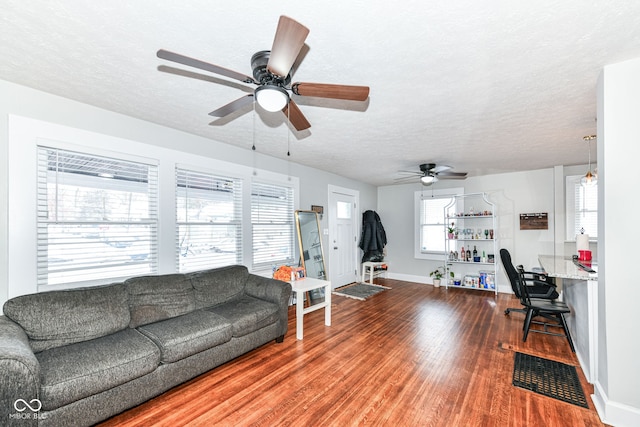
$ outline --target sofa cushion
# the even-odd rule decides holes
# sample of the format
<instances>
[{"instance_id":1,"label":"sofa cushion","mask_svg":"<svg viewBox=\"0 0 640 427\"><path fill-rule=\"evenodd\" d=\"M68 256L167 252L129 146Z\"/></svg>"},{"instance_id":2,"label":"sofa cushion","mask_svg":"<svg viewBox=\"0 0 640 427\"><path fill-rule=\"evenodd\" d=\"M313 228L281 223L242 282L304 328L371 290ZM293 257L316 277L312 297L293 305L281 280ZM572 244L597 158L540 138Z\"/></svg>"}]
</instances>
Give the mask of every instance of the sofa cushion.
<instances>
[{"instance_id":1,"label":"sofa cushion","mask_svg":"<svg viewBox=\"0 0 640 427\"><path fill-rule=\"evenodd\" d=\"M41 382L40 399L44 410L52 410L81 399L112 388L154 371L160 362L160 351L156 345L136 330L128 329L93 340L47 350L36 355L41 367Z\"/></svg>"},{"instance_id":2,"label":"sofa cushion","mask_svg":"<svg viewBox=\"0 0 640 427\"><path fill-rule=\"evenodd\" d=\"M193 311L195 307L193 289L189 278L182 274L165 274L167 275L143 276L128 279L124 282L129 294L129 304L131 312L131 320L130 327L134 328L139 326L174 317Z\"/></svg>"},{"instance_id":3,"label":"sofa cushion","mask_svg":"<svg viewBox=\"0 0 640 427\"><path fill-rule=\"evenodd\" d=\"M3 306L4 314L23 328L29 338L32 349L36 352L93 339L128 328L130 317L125 287L121 284L111 285L69 290L53 291L20 296L7 301Z\"/></svg>"},{"instance_id":4,"label":"sofa cushion","mask_svg":"<svg viewBox=\"0 0 640 427\"><path fill-rule=\"evenodd\" d=\"M206 310L220 315L229 321L233 327L233 336L238 337L243 336L274 323L278 321L279 317L278 307L276 304L246 295L237 299L215 306L207 308Z\"/></svg>"},{"instance_id":5,"label":"sofa cushion","mask_svg":"<svg viewBox=\"0 0 640 427\"><path fill-rule=\"evenodd\" d=\"M184 315L139 327L138 330L149 338L161 349L161 362L166 363L171 363L226 342L232 338L232 327L228 320L212 312L199 310Z\"/></svg>"},{"instance_id":6,"label":"sofa cushion","mask_svg":"<svg viewBox=\"0 0 640 427\"><path fill-rule=\"evenodd\" d=\"M197 308L203 308L219 304L238 297L243 294L246 282L249 275L247 267L239 265L225 267L196 272L189 275L194 288L196 304Z\"/></svg>"}]
</instances>

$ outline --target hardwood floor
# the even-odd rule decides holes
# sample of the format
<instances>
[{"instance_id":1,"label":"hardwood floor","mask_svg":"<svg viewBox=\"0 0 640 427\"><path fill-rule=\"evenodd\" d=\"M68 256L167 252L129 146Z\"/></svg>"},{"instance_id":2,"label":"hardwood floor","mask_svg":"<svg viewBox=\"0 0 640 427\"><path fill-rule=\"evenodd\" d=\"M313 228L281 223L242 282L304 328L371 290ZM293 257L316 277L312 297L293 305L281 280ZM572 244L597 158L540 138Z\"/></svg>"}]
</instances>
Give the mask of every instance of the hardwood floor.
<instances>
[{"instance_id":1,"label":"hardwood floor","mask_svg":"<svg viewBox=\"0 0 640 427\"><path fill-rule=\"evenodd\" d=\"M289 310L289 330L282 344L270 343L105 422L102 426L323 426L602 426L590 398L594 388L587 382L565 338L532 333L526 343L522 342L523 313L502 314L506 307L520 307L515 297L462 289L443 289L421 284L378 278L377 282L393 288L363 301L333 296L332 327L324 326L324 310L318 310L305 316L304 340L295 340L295 308ZM585 409L512 386L514 351L520 351L577 366L590 409Z\"/></svg>"}]
</instances>

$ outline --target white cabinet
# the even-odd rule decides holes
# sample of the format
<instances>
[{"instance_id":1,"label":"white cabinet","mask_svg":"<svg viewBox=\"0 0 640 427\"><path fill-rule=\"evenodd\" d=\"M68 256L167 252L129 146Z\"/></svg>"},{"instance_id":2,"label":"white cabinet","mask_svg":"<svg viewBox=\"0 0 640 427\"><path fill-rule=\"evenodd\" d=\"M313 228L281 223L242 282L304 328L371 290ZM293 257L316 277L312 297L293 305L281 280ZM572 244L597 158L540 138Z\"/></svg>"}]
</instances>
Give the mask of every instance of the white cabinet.
<instances>
[{"instance_id":1,"label":"white cabinet","mask_svg":"<svg viewBox=\"0 0 640 427\"><path fill-rule=\"evenodd\" d=\"M447 270L445 285L449 287L462 287L494 292L497 296L496 276L497 240L496 213L495 204L489 201L485 193L473 193L453 197L452 202L444 208L445 222L445 246L446 250L445 263ZM450 272L454 272L454 278L450 277Z\"/></svg>"}]
</instances>

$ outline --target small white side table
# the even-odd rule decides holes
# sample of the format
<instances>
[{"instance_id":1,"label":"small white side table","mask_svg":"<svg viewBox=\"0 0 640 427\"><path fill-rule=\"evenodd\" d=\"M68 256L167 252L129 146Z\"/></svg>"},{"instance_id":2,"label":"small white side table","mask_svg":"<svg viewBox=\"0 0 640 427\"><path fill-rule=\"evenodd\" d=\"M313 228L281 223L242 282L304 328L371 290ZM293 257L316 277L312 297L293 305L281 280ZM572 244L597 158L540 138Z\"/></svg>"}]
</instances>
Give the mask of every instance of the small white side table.
<instances>
[{"instance_id":1,"label":"small white side table","mask_svg":"<svg viewBox=\"0 0 640 427\"><path fill-rule=\"evenodd\" d=\"M375 268L384 265L388 263L384 262L374 262L368 261L370 262L366 262L362 263L362 279L365 283L367 281L366 278L367 271L369 274L369 281L368 279L369 284L373 284L373 279L375 271Z\"/></svg>"},{"instance_id":2,"label":"small white side table","mask_svg":"<svg viewBox=\"0 0 640 427\"><path fill-rule=\"evenodd\" d=\"M303 315L325 307L325 326L331 326L331 282L329 281L306 277L302 280L292 281L288 282L292 285L292 289L295 293L296 299L296 335L298 340L303 340ZM324 298L324 302L304 307L304 294L312 290L320 288L324 288L325 297Z\"/></svg>"}]
</instances>

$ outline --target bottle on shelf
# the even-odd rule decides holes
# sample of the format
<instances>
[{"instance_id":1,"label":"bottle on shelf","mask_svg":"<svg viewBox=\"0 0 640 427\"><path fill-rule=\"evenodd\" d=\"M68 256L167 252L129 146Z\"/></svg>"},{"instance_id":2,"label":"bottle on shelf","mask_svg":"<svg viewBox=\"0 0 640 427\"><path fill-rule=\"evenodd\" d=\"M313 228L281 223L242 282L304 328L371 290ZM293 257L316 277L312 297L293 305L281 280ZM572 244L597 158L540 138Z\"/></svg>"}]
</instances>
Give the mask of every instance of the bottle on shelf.
<instances>
[{"instance_id":1,"label":"bottle on shelf","mask_svg":"<svg viewBox=\"0 0 640 427\"><path fill-rule=\"evenodd\" d=\"M481 262L486 263L487 261L486 254L485 256L485 252L483 249L482 255Z\"/></svg>"},{"instance_id":2,"label":"bottle on shelf","mask_svg":"<svg viewBox=\"0 0 640 427\"><path fill-rule=\"evenodd\" d=\"M473 260L474 262L478 256L478 254L477 250L476 245L474 245L473 254L472 252Z\"/></svg>"},{"instance_id":3,"label":"bottle on shelf","mask_svg":"<svg viewBox=\"0 0 640 427\"><path fill-rule=\"evenodd\" d=\"M463 245L460 250L460 261L465 261L465 255L466 253Z\"/></svg>"},{"instance_id":4,"label":"bottle on shelf","mask_svg":"<svg viewBox=\"0 0 640 427\"><path fill-rule=\"evenodd\" d=\"M466 251L466 255L465 257L467 262L472 261L470 247L468 247Z\"/></svg>"}]
</instances>

